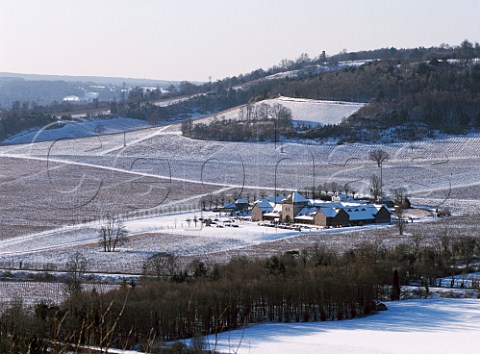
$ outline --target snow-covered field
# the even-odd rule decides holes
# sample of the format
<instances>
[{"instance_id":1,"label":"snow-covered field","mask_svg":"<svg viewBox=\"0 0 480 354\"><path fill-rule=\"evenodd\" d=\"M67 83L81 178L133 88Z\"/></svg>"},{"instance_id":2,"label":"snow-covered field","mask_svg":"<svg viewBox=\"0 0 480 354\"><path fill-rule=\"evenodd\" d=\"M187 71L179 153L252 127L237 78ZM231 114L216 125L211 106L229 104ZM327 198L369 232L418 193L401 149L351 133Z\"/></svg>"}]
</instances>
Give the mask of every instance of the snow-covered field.
<instances>
[{"instance_id":1,"label":"snow-covered field","mask_svg":"<svg viewBox=\"0 0 480 354\"><path fill-rule=\"evenodd\" d=\"M140 158L143 164L162 165L153 173L183 181L210 183L226 186L275 189L275 174L277 174L277 188L300 189L330 181L335 181L343 185L348 183L361 193L368 193L368 181L371 175L376 172L374 163L368 159L368 152L376 147L388 151L392 158L384 164L384 179L386 187L403 186L415 197L447 199L477 199L463 194L461 198L455 196L479 184L479 170L477 166L480 160L480 136L450 137L433 141L379 145L355 144L337 145L333 143L313 144L290 142L280 142L275 150L274 143L246 143L201 141L184 138L168 126L127 133L125 147L123 134L65 141L5 147L0 150L4 157L14 157L18 159L45 161L52 159L79 166L86 162L96 166L98 170L109 168L121 169L130 174L135 171ZM170 168L164 168L168 163Z\"/></svg>"},{"instance_id":2,"label":"snow-covered field","mask_svg":"<svg viewBox=\"0 0 480 354\"><path fill-rule=\"evenodd\" d=\"M227 332L205 338L205 348L213 349L222 353L277 353L300 353L304 354L333 353L367 354L376 353L402 354L425 353L449 354L460 353L478 353L478 334L480 330L480 301L476 299L418 299L387 303L388 310L367 317L350 320L314 323L268 323L249 326L244 329Z\"/></svg>"},{"instance_id":3,"label":"snow-covered field","mask_svg":"<svg viewBox=\"0 0 480 354\"><path fill-rule=\"evenodd\" d=\"M292 111L293 119L297 124L305 123L306 124L319 124L323 125L330 124L337 124L357 111L366 104L363 103L318 100L284 97L279 97L270 101L265 103L270 104L278 103L288 108Z\"/></svg>"},{"instance_id":4,"label":"snow-covered field","mask_svg":"<svg viewBox=\"0 0 480 354\"><path fill-rule=\"evenodd\" d=\"M369 194L369 180L372 174L379 174L379 169L367 156L372 149L381 148L390 153L390 159L383 164L384 191L403 186L415 204L435 208L450 207L456 215L475 212L480 205L480 151L480 135L441 138L436 140L378 145L291 141L250 143L193 140L181 136L176 125L136 130L118 134L0 147L0 193L2 197L0 220L3 226L0 232L0 254L2 262L16 265L21 261L39 266L54 259L62 265L77 246L84 248L93 268L103 270L110 266L137 273L146 258L158 252L172 252L187 257L214 252L227 252L316 233L312 230L301 232L260 227L246 223L237 228L197 228L187 224L187 218L201 217L199 199L209 194L235 192L243 196L264 193L270 194L284 190L302 190L334 181L342 187L346 185L358 195ZM122 252L122 258L98 252L96 229L107 214L123 214L132 241ZM322 103L279 98L284 103L309 112Z\"/></svg>"},{"instance_id":5,"label":"snow-covered field","mask_svg":"<svg viewBox=\"0 0 480 354\"><path fill-rule=\"evenodd\" d=\"M178 124L128 131L117 134L0 147L0 269L48 269L61 272L74 251L80 251L87 261L87 270L91 272L137 277L142 273L144 262L154 255L169 253L179 257L180 266L199 258L209 263L222 262L238 256L267 257L290 250L299 250L321 244L339 251L379 236L388 246L413 239L414 232L428 235L457 234L456 227L476 231L475 226L466 217L461 225L450 224L449 220L424 222L430 209L450 207L455 215L472 214L480 207L480 135L448 137L430 141L376 145L307 141L281 141L277 143L248 143L192 140L181 136ZM480 326L480 301L471 299L426 299L388 303L389 310L372 316L345 321L313 323L264 323L210 337L206 346L227 353L474 353ZM225 217L200 210L200 198L212 194L237 192L242 197L292 190L299 190L335 181L341 186L346 185L358 195L369 193L369 180L372 174L380 174L376 164L368 158L369 151L379 147L391 155L383 167L384 190L404 186L414 204L426 206L422 211L414 210L408 216L418 219L407 227L407 234L400 240L395 225L318 230L305 228L300 231L265 227L246 221L235 220L236 228L224 226ZM0 288L0 305L5 306L17 301L32 304L45 299L58 303L65 298L63 285L52 283L2 282ZM108 214L122 214L129 234L129 244L119 247L118 252L102 252L98 242L98 229ZM290 106L297 120L319 121L314 109L323 110L321 103L284 100L280 103ZM469 287L478 282L476 275L457 277L453 285ZM194 225L194 217L212 217L223 227ZM335 119L354 107L329 104ZM447 296L457 297L476 289L445 289ZM452 280L446 277L442 282L448 286Z\"/></svg>"},{"instance_id":6,"label":"snow-covered field","mask_svg":"<svg viewBox=\"0 0 480 354\"><path fill-rule=\"evenodd\" d=\"M48 126L40 130L36 130L32 132L23 132L15 135L3 141L2 144L27 144L32 142L53 141L60 139L69 139L82 137L97 136L103 134L111 134L116 133L149 127L149 123L143 120L128 118L113 118L111 119L90 119L59 121ZM100 132L95 130L100 128Z\"/></svg>"},{"instance_id":7,"label":"snow-covered field","mask_svg":"<svg viewBox=\"0 0 480 354\"><path fill-rule=\"evenodd\" d=\"M119 248L120 252L104 253L98 245L98 228L101 223L92 223L52 230L9 239L0 242L2 259L0 267L18 267L21 261L23 267L42 269L47 264L54 264L58 269L62 269L72 251L80 249L88 261L88 270L98 272L122 272L141 275L143 262L157 253L165 252L182 257L204 257L210 254L221 252L227 254L232 251L302 235L306 236L320 233L328 235L352 232L358 230L382 228L386 225L373 225L340 229L302 228L301 231L262 226L255 222L238 220L233 222L226 222L232 219L217 213L196 211L125 220L124 224L131 235L129 244ZM195 217L217 219L216 223L209 227L193 222ZM227 226L234 224L238 227Z\"/></svg>"},{"instance_id":8,"label":"snow-covered field","mask_svg":"<svg viewBox=\"0 0 480 354\"><path fill-rule=\"evenodd\" d=\"M280 104L290 109L292 113L292 118L295 124L302 124L315 125L336 124L340 122L357 111L365 105L364 103L357 103L338 101L315 100L311 99L293 98L280 96L274 99L268 99L255 103L256 107L265 104L271 106L275 104ZM241 115L242 106L240 107L221 112L209 117L196 120L206 122L211 121L213 117L229 119L238 119Z\"/></svg>"}]
</instances>

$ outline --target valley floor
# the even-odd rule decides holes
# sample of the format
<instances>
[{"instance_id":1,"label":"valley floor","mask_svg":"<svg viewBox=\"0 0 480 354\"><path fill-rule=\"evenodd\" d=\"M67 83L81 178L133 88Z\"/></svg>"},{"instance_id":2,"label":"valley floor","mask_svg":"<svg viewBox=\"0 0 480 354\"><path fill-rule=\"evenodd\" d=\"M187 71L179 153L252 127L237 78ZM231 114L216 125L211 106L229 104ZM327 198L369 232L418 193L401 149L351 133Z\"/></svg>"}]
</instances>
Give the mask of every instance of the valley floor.
<instances>
[{"instance_id":1,"label":"valley floor","mask_svg":"<svg viewBox=\"0 0 480 354\"><path fill-rule=\"evenodd\" d=\"M238 256L267 257L291 250L300 250L321 244L339 252L362 242L379 240L389 247L405 240L415 242L415 234L430 240L443 236L479 235L478 211L480 206L480 136L450 137L433 141L379 145L321 143L308 145L298 142L264 143L241 143L191 140L181 136L178 124L107 136L0 147L0 195L2 199L0 205L0 268L11 271L27 269L61 271L72 254L78 250L87 258L89 271L140 275L144 261L159 253L171 253L180 258L183 265L197 258L210 263L223 262ZM480 325L480 301L472 299L425 299L388 303L389 310L372 316L345 321L314 323L266 323L208 338L207 347L227 353L475 353ZM384 190L404 186L414 205L422 205L426 211L449 207L455 217L409 223L401 238L395 225L325 230L280 230L238 221L239 228L199 228L191 220L201 216L200 198L214 194L240 192L242 196L286 190L303 190L329 182L336 182L360 194L369 194L369 182L372 174L380 174L376 164L367 157L370 150L379 148L386 150L392 156L383 167ZM129 243L115 252L102 252L98 242L98 229L110 215L122 215L129 232ZM0 290L5 298L24 298L33 293L50 295L55 302L62 285L32 285L6 284Z\"/></svg>"}]
</instances>

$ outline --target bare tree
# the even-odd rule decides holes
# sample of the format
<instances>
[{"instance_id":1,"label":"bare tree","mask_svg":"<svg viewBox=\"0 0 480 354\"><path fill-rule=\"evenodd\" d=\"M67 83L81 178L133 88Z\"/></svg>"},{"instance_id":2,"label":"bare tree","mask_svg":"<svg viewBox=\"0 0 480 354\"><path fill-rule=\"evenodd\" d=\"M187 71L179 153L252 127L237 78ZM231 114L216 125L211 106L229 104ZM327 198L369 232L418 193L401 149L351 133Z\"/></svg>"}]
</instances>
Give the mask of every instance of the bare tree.
<instances>
[{"instance_id":1,"label":"bare tree","mask_svg":"<svg viewBox=\"0 0 480 354\"><path fill-rule=\"evenodd\" d=\"M222 206L224 205L226 201L226 197L224 193L223 192L221 193L220 194L219 198Z\"/></svg>"},{"instance_id":2,"label":"bare tree","mask_svg":"<svg viewBox=\"0 0 480 354\"><path fill-rule=\"evenodd\" d=\"M331 189L333 194L336 194L339 186L337 182L333 181L330 184L330 189Z\"/></svg>"},{"instance_id":3,"label":"bare tree","mask_svg":"<svg viewBox=\"0 0 480 354\"><path fill-rule=\"evenodd\" d=\"M171 277L180 272L178 261L178 257L172 254L160 253L149 258L143 265L143 270L145 275L155 278L161 278L166 276Z\"/></svg>"},{"instance_id":4,"label":"bare tree","mask_svg":"<svg viewBox=\"0 0 480 354\"><path fill-rule=\"evenodd\" d=\"M72 254L66 264L66 269L68 273L68 276L65 282L67 291L70 295L74 295L80 293L82 288L81 281L83 274L86 270L87 266L87 261L85 257L77 250L74 254Z\"/></svg>"},{"instance_id":5,"label":"bare tree","mask_svg":"<svg viewBox=\"0 0 480 354\"><path fill-rule=\"evenodd\" d=\"M149 123L154 127L156 127L159 121L159 116L155 114L151 115L148 119Z\"/></svg>"},{"instance_id":6,"label":"bare tree","mask_svg":"<svg viewBox=\"0 0 480 354\"><path fill-rule=\"evenodd\" d=\"M383 193L383 163L386 161L390 158L389 154L385 151L381 149L376 149L369 152L369 158L377 163L378 168L380 168L380 195L384 194Z\"/></svg>"},{"instance_id":7,"label":"bare tree","mask_svg":"<svg viewBox=\"0 0 480 354\"><path fill-rule=\"evenodd\" d=\"M399 270L395 269L393 275L392 287L391 291L390 298L392 301L396 301L400 300L400 293L401 293L399 276L398 271Z\"/></svg>"},{"instance_id":8,"label":"bare tree","mask_svg":"<svg viewBox=\"0 0 480 354\"><path fill-rule=\"evenodd\" d=\"M391 189L391 192L394 197L395 202L396 202L402 206L406 197L407 190L403 187L398 187L400 188L395 188Z\"/></svg>"},{"instance_id":9,"label":"bare tree","mask_svg":"<svg viewBox=\"0 0 480 354\"><path fill-rule=\"evenodd\" d=\"M376 162L378 167L380 168L385 161L389 159L389 154L385 151L381 149L377 149L370 151L369 156L370 159Z\"/></svg>"},{"instance_id":10,"label":"bare tree","mask_svg":"<svg viewBox=\"0 0 480 354\"><path fill-rule=\"evenodd\" d=\"M330 189L330 184L328 182L324 182L323 187L322 187L325 193L325 195L328 195L328 193Z\"/></svg>"},{"instance_id":11,"label":"bare tree","mask_svg":"<svg viewBox=\"0 0 480 354\"><path fill-rule=\"evenodd\" d=\"M374 200L377 200L381 194L381 182L380 178L376 175L372 175L370 178L370 190Z\"/></svg>"},{"instance_id":12,"label":"bare tree","mask_svg":"<svg viewBox=\"0 0 480 354\"><path fill-rule=\"evenodd\" d=\"M397 224L400 236L401 235L403 235L407 221L404 216L403 208L397 208L396 211L397 220Z\"/></svg>"},{"instance_id":13,"label":"bare tree","mask_svg":"<svg viewBox=\"0 0 480 354\"><path fill-rule=\"evenodd\" d=\"M202 197L200 201L201 207L202 210L206 210L207 199L204 197Z\"/></svg>"},{"instance_id":14,"label":"bare tree","mask_svg":"<svg viewBox=\"0 0 480 354\"><path fill-rule=\"evenodd\" d=\"M250 99L246 106L246 119L247 121L251 121L256 119L256 107L253 99Z\"/></svg>"},{"instance_id":15,"label":"bare tree","mask_svg":"<svg viewBox=\"0 0 480 354\"><path fill-rule=\"evenodd\" d=\"M269 117L270 107L268 104L262 103L258 105L256 110L257 116L258 119L261 120L267 119Z\"/></svg>"},{"instance_id":16,"label":"bare tree","mask_svg":"<svg viewBox=\"0 0 480 354\"><path fill-rule=\"evenodd\" d=\"M207 199L209 206L210 211L213 207L214 200L214 196L210 194L207 197Z\"/></svg>"},{"instance_id":17,"label":"bare tree","mask_svg":"<svg viewBox=\"0 0 480 354\"><path fill-rule=\"evenodd\" d=\"M288 108L278 103L276 103L271 107L270 112L270 114L271 118L279 122L279 123L283 123L287 122L292 119L292 111Z\"/></svg>"},{"instance_id":18,"label":"bare tree","mask_svg":"<svg viewBox=\"0 0 480 354\"><path fill-rule=\"evenodd\" d=\"M96 125L94 129L94 132L100 135L104 132L105 132L106 129L104 125L99 123L99 124Z\"/></svg>"},{"instance_id":19,"label":"bare tree","mask_svg":"<svg viewBox=\"0 0 480 354\"><path fill-rule=\"evenodd\" d=\"M120 221L113 219L109 219L106 225L101 226L98 232L100 240L98 241L103 248L104 252L115 252L117 246L125 245L128 241L128 232L124 224Z\"/></svg>"}]
</instances>

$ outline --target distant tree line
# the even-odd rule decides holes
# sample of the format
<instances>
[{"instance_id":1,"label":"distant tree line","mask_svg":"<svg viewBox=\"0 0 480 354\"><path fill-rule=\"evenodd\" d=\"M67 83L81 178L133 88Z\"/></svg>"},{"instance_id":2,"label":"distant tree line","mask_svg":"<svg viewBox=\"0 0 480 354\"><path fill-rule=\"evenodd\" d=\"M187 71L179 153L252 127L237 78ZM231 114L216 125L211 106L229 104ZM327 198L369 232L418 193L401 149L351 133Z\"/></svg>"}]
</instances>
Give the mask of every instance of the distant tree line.
<instances>
[{"instance_id":1,"label":"distant tree line","mask_svg":"<svg viewBox=\"0 0 480 354\"><path fill-rule=\"evenodd\" d=\"M336 65L341 61L363 60L413 63L425 60L446 60L450 59L467 60L480 56L480 46L465 40L460 46L443 45L439 47L406 49L386 48L368 51L354 52L343 52L329 57L323 50L317 57L311 58L303 52L296 60L282 59L279 64L267 69L258 69L246 74L239 75L197 85L184 81L177 86L170 86L167 93L162 94L159 90L146 92L139 88L132 89L124 99L117 100L116 104L123 105L118 112L128 116L146 119L155 114L163 115L151 106L146 112L135 104L166 97L198 95L190 100L176 104L165 111L164 116L169 117L181 115L203 114L212 113L246 103L251 99L258 100L275 97L279 92L286 96L316 98L367 102L376 97L377 91L365 90L371 88L371 78L366 78L361 82L365 89L358 91L358 84L341 84L339 88L335 86L339 82L330 82L330 76L342 75L342 71L356 69ZM260 80L266 77L282 72L296 70L296 76L271 80ZM321 87L315 88L309 87L309 80L318 79L326 79ZM324 66L328 66L328 70L318 70ZM329 135L323 131L319 134Z\"/></svg>"},{"instance_id":2,"label":"distant tree line","mask_svg":"<svg viewBox=\"0 0 480 354\"><path fill-rule=\"evenodd\" d=\"M120 100L115 100L110 103L110 110L112 114L150 121L154 125L160 122L183 120L190 119L195 116L211 114L226 109L247 103L250 98L251 91L247 91L224 88L217 91L195 95L193 93L200 90L197 86L184 84L185 88L181 85L180 88L174 91L174 95L168 94L161 97L185 96L188 93L193 95L184 100L180 100L176 103L165 106L160 106L149 100L146 101L140 90L132 90L126 99Z\"/></svg>"},{"instance_id":3,"label":"distant tree line","mask_svg":"<svg viewBox=\"0 0 480 354\"><path fill-rule=\"evenodd\" d=\"M105 102L96 101L92 103L73 104L70 102L55 102L49 105L40 105L33 102L26 102L14 101L9 108L0 108L0 141L18 133L32 129L38 129L42 128L51 129L57 128L61 126L63 120L72 120L67 113L72 113L78 110L86 110L96 108L107 108L109 104ZM112 116L106 115L102 115L98 118L109 118ZM49 123L58 123L48 128ZM60 118L59 113L65 113Z\"/></svg>"},{"instance_id":4,"label":"distant tree line","mask_svg":"<svg viewBox=\"0 0 480 354\"><path fill-rule=\"evenodd\" d=\"M408 49L386 48L365 51L351 52L345 50L333 55L329 55L324 51L320 50L318 56L311 58L305 53L300 54L299 57L293 60L289 59L282 59L278 64L266 69L258 69L246 74L241 74L237 76L229 77L213 82L208 82L199 86L199 91L204 92L218 91L220 89L229 88L244 85L242 89L246 89L245 84L251 86L250 82L255 81L255 86L259 87L259 92L268 92L281 93L286 95L283 90L284 84L290 81L303 80L316 76L324 71L318 69L319 66L328 66L330 71L334 71L335 66L342 61L347 62L357 60L361 60L365 61L369 60L376 61L386 60L415 62L436 59L440 60L457 59L467 60L480 57L480 44L470 42L466 40L459 45L455 46L444 44L437 47L426 48L422 47ZM258 81L261 79L281 72L297 70L295 78L268 80ZM293 95L293 97L301 97L301 95ZM339 65L338 70L343 69Z\"/></svg>"},{"instance_id":5,"label":"distant tree line","mask_svg":"<svg viewBox=\"0 0 480 354\"><path fill-rule=\"evenodd\" d=\"M43 127L57 120L52 115L45 113L45 108L41 106L31 105L26 102L22 103L16 100L12 105L10 109L4 109L0 110L0 141L12 135L33 127Z\"/></svg>"},{"instance_id":6,"label":"distant tree line","mask_svg":"<svg viewBox=\"0 0 480 354\"><path fill-rule=\"evenodd\" d=\"M428 62L412 62L387 60L372 62L359 67L352 67L333 73L326 73L314 78L279 83L271 89L271 93L278 91L287 96L369 102L366 106L340 124L332 126L319 126L302 132L303 137L310 138L341 137L348 141L372 141L385 137L384 131L395 138L406 140L414 140L423 138L437 131L456 134L480 129L480 64L467 59L460 59L452 62L432 59Z\"/></svg>"},{"instance_id":7,"label":"distant tree line","mask_svg":"<svg viewBox=\"0 0 480 354\"><path fill-rule=\"evenodd\" d=\"M266 70L258 69L250 73L201 84L195 84L185 81L176 86L172 85L165 91L159 88L147 90L137 86L130 90L122 89L116 98L108 86L104 88L97 99L89 103L55 102L44 109L32 99L25 103L13 103L11 98L1 111L0 137L6 137L26 129L43 126L49 119L43 115L89 109L110 107L111 114L147 120L155 125L161 122L189 119L196 116L210 114L250 102L276 97L280 92L283 96L364 102L370 103L343 123L285 131L286 137L327 139L332 137L345 141L374 141L387 137L413 140L431 136L435 130L450 133L462 133L480 127L479 98L479 64L473 60L480 57L480 45L465 40L458 46L442 45L438 47L406 49L386 48L371 51L353 52L344 51L330 57L323 51L314 59L303 53L295 60L282 59L280 63ZM190 97L169 106L162 107L155 105L154 101L169 97ZM29 97L49 83L38 81L25 88ZM274 74L295 69L295 75L266 80L261 79ZM369 62L361 66L341 66L340 61L364 60ZM9 85L23 85L22 80L2 78L3 88ZM73 83L55 82L55 90L63 91L71 88ZM23 109L22 117L18 118L18 104L31 106L27 115ZM242 133L242 139L252 139L254 134ZM258 134L268 140L268 134L263 130ZM203 132L199 136L211 135ZM13 91L9 89L1 92Z\"/></svg>"},{"instance_id":8,"label":"distant tree line","mask_svg":"<svg viewBox=\"0 0 480 354\"><path fill-rule=\"evenodd\" d=\"M0 94L0 103L2 107L10 108L11 104L16 101L35 102L39 105L48 105L56 101L61 101L65 96L72 95L83 97L84 93L81 86L86 86L75 82L57 81L49 81L45 80L31 81L15 78L0 78L0 83L1 87Z\"/></svg>"},{"instance_id":9,"label":"distant tree line","mask_svg":"<svg viewBox=\"0 0 480 354\"><path fill-rule=\"evenodd\" d=\"M480 64L467 59L461 59L451 62L433 59L428 62L417 63L387 60L371 62L359 67L352 67L333 73L325 73L316 77L299 80L284 80L265 84L270 86L264 97L274 97L276 91L288 96L318 99L334 99L369 102L366 106L339 124L332 124L284 130L282 134L290 138L325 139L334 138L349 142L360 141L375 141L389 139L415 140L434 136L435 132L458 134L480 130ZM203 139L236 140L255 140L256 133L252 130L259 129L258 135L267 140L271 139L266 132L266 127L258 124L250 125L252 131L247 134L243 122L224 122L220 120L207 126L198 125L198 135L191 131L192 125L185 125L186 136Z\"/></svg>"}]
</instances>

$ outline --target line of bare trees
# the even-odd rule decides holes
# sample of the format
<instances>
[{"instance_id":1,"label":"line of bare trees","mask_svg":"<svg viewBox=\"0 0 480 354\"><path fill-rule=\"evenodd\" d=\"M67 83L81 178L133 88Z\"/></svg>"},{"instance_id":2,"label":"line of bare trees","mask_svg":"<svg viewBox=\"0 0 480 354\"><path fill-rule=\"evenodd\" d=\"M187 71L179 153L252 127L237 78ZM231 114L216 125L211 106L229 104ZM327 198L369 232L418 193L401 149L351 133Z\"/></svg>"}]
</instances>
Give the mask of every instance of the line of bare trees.
<instances>
[{"instance_id":1,"label":"line of bare trees","mask_svg":"<svg viewBox=\"0 0 480 354\"><path fill-rule=\"evenodd\" d=\"M199 123L195 124L191 121L183 121L181 127L183 135L189 137L196 139L230 141L277 141L280 137L280 135L291 134L293 129L291 110L277 103L271 106L266 104L253 105L255 104L249 103L240 110L238 119L226 119L223 117L219 119L215 119L209 123Z\"/></svg>"}]
</instances>

